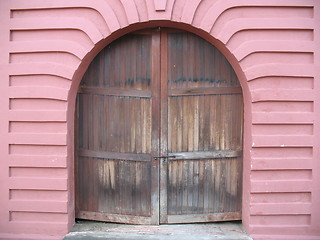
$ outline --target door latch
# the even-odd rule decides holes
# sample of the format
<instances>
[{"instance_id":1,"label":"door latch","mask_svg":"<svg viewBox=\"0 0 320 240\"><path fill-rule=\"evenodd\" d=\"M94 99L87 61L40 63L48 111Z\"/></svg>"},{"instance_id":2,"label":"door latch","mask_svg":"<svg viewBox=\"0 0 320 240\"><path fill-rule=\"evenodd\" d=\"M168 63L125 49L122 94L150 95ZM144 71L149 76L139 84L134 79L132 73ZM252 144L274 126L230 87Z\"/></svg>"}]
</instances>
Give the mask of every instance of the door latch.
<instances>
[{"instance_id":1,"label":"door latch","mask_svg":"<svg viewBox=\"0 0 320 240\"><path fill-rule=\"evenodd\" d=\"M167 163L167 160L171 158L176 158L176 156L173 156L165 155L163 156L159 156L153 157L155 160L162 159L163 164L164 163Z\"/></svg>"}]
</instances>

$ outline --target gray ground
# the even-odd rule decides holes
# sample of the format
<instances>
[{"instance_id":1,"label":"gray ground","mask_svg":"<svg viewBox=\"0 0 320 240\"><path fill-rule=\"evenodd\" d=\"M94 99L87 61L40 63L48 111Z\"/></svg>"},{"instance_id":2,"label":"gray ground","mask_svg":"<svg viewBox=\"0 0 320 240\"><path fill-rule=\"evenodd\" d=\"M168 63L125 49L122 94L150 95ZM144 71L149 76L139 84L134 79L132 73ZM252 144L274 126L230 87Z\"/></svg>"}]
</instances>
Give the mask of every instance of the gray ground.
<instances>
[{"instance_id":1,"label":"gray ground","mask_svg":"<svg viewBox=\"0 0 320 240\"><path fill-rule=\"evenodd\" d=\"M178 224L154 226L142 225L133 225L121 224L105 223L89 221L79 221L74 227L72 232L65 236L64 240L100 240L104 239L111 240L132 240L136 239L143 240L189 240L193 239L200 240L253 240L244 231L240 222L207 223L203 224Z\"/></svg>"}]
</instances>

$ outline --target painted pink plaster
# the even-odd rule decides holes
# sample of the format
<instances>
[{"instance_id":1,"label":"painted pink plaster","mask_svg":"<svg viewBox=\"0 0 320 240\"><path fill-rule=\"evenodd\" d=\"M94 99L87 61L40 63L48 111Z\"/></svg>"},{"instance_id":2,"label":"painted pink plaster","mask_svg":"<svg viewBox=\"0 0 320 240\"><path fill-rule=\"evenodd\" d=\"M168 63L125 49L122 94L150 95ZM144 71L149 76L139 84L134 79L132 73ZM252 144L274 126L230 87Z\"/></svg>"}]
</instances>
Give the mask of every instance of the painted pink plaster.
<instances>
[{"instance_id":1,"label":"painted pink plaster","mask_svg":"<svg viewBox=\"0 0 320 240\"><path fill-rule=\"evenodd\" d=\"M197 34L213 44L227 57L237 74L243 90L244 100L244 158L243 187L243 224L248 233L256 239L320 239L320 211L318 205L320 198L320 149L318 144L320 137L320 28L320 6L317 0L241 0L222 1L190 0L160 0L148 1L126 0L119 1L61 0L54 1L32 0L28 1L5 0L0 2L0 134L1 138L0 145L0 239L61 239L70 229L74 222L73 130L76 93L83 74L95 55L111 41L131 31L152 27L175 27Z\"/></svg>"},{"instance_id":2,"label":"painted pink plaster","mask_svg":"<svg viewBox=\"0 0 320 240\"><path fill-rule=\"evenodd\" d=\"M167 0L154 0L155 10L158 11L165 11L167 2Z\"/></svg>"}]
</instances>

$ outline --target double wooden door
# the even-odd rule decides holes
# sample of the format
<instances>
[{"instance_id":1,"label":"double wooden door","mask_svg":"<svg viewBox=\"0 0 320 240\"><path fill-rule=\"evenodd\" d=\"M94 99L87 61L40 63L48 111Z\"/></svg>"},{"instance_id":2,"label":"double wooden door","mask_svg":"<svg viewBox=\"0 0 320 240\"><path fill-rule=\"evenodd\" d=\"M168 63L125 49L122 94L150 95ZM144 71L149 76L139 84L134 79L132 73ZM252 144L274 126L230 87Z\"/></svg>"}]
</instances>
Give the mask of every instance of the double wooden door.
<instances>
[{"instance_id":1,"label":"double wooden door","mask_svg":"<svg viewBox=\"0 0 320 240\"><path fill-rule=\"evenodd\" d=\"M120 38L103 49L90 65L82 80L77 99L76 174L76 218L138 224L180 223L236 220L241 219L242 170L242 135L243 115L242 92L237 78L232 68L224 56L212 45L194 34L172 29L158 29L132 33Z\"/></svg>"}]
</instances>

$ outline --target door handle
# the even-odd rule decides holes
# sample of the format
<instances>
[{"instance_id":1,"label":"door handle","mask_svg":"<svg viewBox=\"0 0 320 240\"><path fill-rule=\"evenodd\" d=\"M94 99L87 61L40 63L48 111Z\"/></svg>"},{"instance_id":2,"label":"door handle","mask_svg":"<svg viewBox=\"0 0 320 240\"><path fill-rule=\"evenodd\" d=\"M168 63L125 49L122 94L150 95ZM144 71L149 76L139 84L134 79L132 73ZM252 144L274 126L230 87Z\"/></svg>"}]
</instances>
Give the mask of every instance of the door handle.
<instances>
[{"instance_id":1,"label":"door handle","mask_svg":"<svg viewBox=\"0 0 320 240\"><path fill-rule=\"evenodd\" d=\"M158 156L152 157L157 160L158 159L165 159L172 158L176 158L176 156L173 156L166 155L162 156Z\"/></svg>"},{"instance_id":2,"label":"door handle","mask_svg":"<svg viewBox=\"0 0 320 240\"><path fill-rule=\"evenodd\" d=\"M173 156L165 155L163 156L158 156L154 157L155 160L162 159L163 164L164 163L167 163L168 159L172 158L176 158L176 156Z\"/></svg>"}]
</instances>

